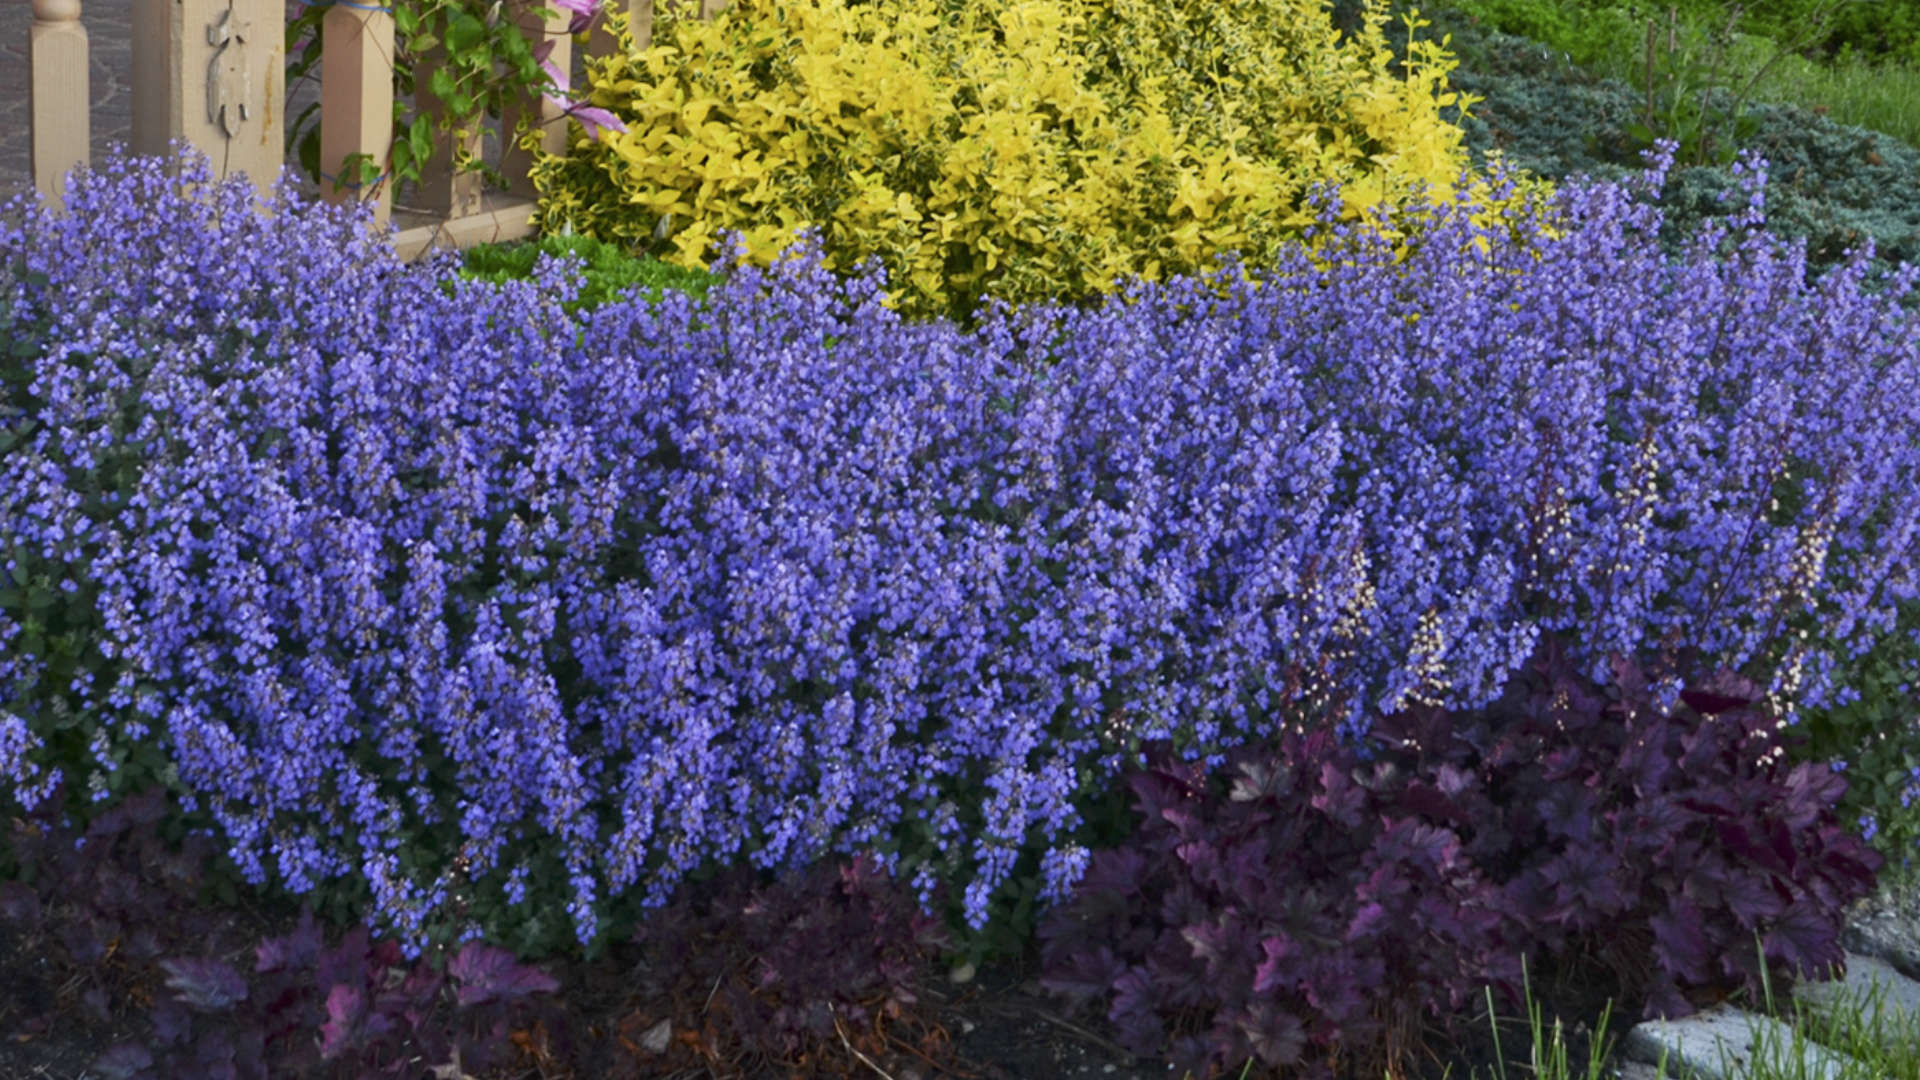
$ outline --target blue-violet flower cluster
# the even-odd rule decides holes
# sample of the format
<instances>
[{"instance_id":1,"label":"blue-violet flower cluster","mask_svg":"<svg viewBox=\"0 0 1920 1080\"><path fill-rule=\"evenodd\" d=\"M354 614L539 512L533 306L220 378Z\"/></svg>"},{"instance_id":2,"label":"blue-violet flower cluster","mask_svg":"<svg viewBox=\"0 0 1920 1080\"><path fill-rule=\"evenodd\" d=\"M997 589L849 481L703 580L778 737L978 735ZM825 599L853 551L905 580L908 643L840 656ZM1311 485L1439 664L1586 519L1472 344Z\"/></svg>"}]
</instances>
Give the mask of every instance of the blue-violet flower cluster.
<instances>
[{"instance_id":1,"label":"blue-violet flower cluster","mask_svg":"<svg viewBox=\"0 0 1920 1080\"><path fill-rule=\"evenodd\" d=\"M831 850L871 852L925 889L936 879L960 888L976 926L1022 854L1037 856L1052 897L1085 870L1079 810L1155 737L1210 759L1285 722L1330 722L1359 737L1371 712L1418 700L1465 707L1490 701L1544 633L1565 634L1603 679L1606 653L1693 649L1706 661L1763 670L1783 706L1822 701L1834 660L1886 633L1920 566L1920 346L1900 303L1916 272L1865 292L1865 252L1813 285L1755 207L1669 263L1657 253L1659 160L1638 189L1567 184L1552 235L1474 225L1467 203L1442 205L1402 259L1372 230L1337 225L1328 195L1319 241L1280 266L1133 289L1097 304L985 310L972 327L900 319L876 274L836 278L807 249L767 270L734 264L707 300L629 301L568 317L574 268L550 261L533 283L454 282L447 257L403 266L357 214L211 182L204 165L139 159L80 176L61 217L34 206L0 218L0 367L0 767L15 798L32 803L62 767L102 771L161 754L250 878L300 889L341 874L369 881L384 925L410 941L448 897L455 858L478 888L524 897L528 866L546 860L584 942L609 898L636 890L660 904L688 871L711 862L799 863ZM461 839L429 850L411 842L427 827Z\"/></svg>"}]
</instances>

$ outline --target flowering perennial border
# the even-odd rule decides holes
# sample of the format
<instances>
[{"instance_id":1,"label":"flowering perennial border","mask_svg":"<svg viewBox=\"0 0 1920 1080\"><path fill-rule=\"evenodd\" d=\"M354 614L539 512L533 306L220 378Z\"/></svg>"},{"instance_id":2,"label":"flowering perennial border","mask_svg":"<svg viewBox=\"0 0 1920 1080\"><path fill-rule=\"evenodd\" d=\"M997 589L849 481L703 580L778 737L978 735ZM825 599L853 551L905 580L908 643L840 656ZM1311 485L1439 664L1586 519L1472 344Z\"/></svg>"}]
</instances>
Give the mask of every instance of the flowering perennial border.
<instances>
[{"instance_id":1,"label":"flowering perennial border","mask_svg":"<svg viewBox=\"0 0 1920 1080\"><path fill-rule=\"evenodd\" d=\"M1734 237L1710 231L1675 265L1656 254L1657 211L1615 186L1568 186L1562 237L1517 244L1471 225L1465 202L1434 208L1434 226L1400 263L1372 231L1336 226L1332 252L1259 273L1141 287L1097 305L985 310L972 330L894 315L876 275L836 278L807 252L764 271L737 265L703 304L679 295L564 315L578 277L550 262L532 284L451 283L447 262L401 266L351 213L286 200L264 215L191 162L177 182L147 160L79 178L67 215L0 227L0 330L10 343L0 441L0 764L21 802L39 799L61 768L109 798L137 771L175 778L185 802L213 814L245 874L302 890L331 875L363 874L382 922L415 948L449 897L456 859L500 906L546 881L587 943L609 898L638 888L653 903L704 862L800 862L828 849L870 849L921 887L956 884L977 927L1021 854L1040 853L1045 896L1058 898L1085 868L1078 811L1152 737L1207 756L1317 713L1358 736L1372 710L1418 699L1463 706L1491 700L1544 632L1566 634L1602 678L1604 654L1672 649L1767 672L1782 703L1822 700L1834 653L1864 646L1916 592L1920 378L1907 268L1881 293L1862 292L1863 257L1809 288L1798 255L1768 238L1758 198Z\"/></svg>"}]
</instances>

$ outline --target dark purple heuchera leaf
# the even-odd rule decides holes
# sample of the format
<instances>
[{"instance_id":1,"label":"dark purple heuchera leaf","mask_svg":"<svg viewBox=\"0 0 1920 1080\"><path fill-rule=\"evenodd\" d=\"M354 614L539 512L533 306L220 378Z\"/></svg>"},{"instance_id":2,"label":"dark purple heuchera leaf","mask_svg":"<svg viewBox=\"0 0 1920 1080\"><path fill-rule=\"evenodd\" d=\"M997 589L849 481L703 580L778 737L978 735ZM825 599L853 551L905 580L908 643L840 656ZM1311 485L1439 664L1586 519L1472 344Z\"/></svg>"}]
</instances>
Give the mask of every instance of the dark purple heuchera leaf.
<instances>
[{"instance_id":1,"label":"dark purple heuchera leaf","mask_svg":"<svg viewBox=\"0 0 1920 1080\"><path fill-rule=\"evenodd\" d=\"M348 931L337 946L322 949L315 961L315 977L320 986L330 988L337 985L362 986L367 983L370 952L371 930L364 926L356 926Z\"/></svg>"},{"instance_id":2,"label":"dark purple heuchera leaf","mask_svg":"<svg viewBox=\"0 0 1920 1080\"><path fill-rule=\"evenodd\" d=\"M225 1012L247 997L248 987L245 979L226 962L201 958L169 958L159 964L169 974L165 984L175 991L177 998L189 1007L202 1012Z\"/></svg>"},{"instance_id":3,"label":"dark purple heuchera leaf","mask_svg":"<svg viewBox=\"0 0 1920 1080\"><path fill-rule=\"evenodd\" d=\"M1262 959L1255 971L1254 993L1264 994L1277 990L1291 990L1299 984L1300 976L1297 967L1300 950L1284 933L1265 937L1261 942ZM1365 910L1377 913L1384 910L1379 904L1365 905Z\"/></svg>"},{"instance_id":4,"label":"dark purple heuchera leaf","mask_svg":"<svg viewBox=\"0 0 1920 1080\"><path fill-rule=\"evenodd\" d=\"M1617 863L1595 847L1570 847L1541 868L1540 877L1554 889L1554 910L1547 916L1551 921L1567 923L1582 929L1590 929L1601 922L1614 916L1628 905L1629 897L1616 879Z\"/></svg>"},{"instance_id":5,"label":"dark purple heuchera leaf","mask_svg":"<svg viewBox=\"0 0 1920 1080\"><path fill-rule=\"evenodd\" d=\"M1543 823L1550 831L1576 844L1588 844L1591 840L1595 825L1594 814L1596 801L1592 793L1564 777L1551 777L1543 771L1543 778L1547 785L1543 794L1534 805Z\"/></svg>"},{"instance_id":6,"label":"dark purple heuchera leaf","mask_svg":"<svg viewBox=\"0 0 1920 1080\"><path fill-rule=\"evenodd\" d=\"M1320 792L1314 795L1311 801L1312 807L1332 819L1335 823L1350 829L1359 827L1362 807L1366 804L1367 792L1352 781L1349 771L1331 762L1326 762L1320 768Z\"/></svg>"},{"instance_id":7,"label":"dark purple heuchera leaf","mask_svg":"<svg viewBox=\"0 0 1920 1080\"><path fill-rule=\"evenodd\" d=\"M143 1045L131 1042L123 1042L116 1045L94 1060L89 1068L105 1080L134 1080L154 1065L154 1059L150 1051Z\"/></svg>"},{"instance_id":8,"label":"dark purple heuchera leaf","mask_svg":"<svg viewBox=\"0 0 1920 1080\"><path fill-rule=\"evenodd\" d=\"M1778 879L1753 874L1729 874L1722 883L1720 894L1721 902L1743 928L1753 928L1764 921L1779 918L1787 908Z\"/></svg>"},{"instance_id":9,"label":"dark purple heuchera leaf","mask_svg":"<svg viewBox=\"0 0 1920 1080\"><path fill-rule=\"evenodd\" d=\"M1152 1054L1162 1046L1165 1038L1165 1027L1157 1010L1159 995L1148 972L1143 968L1136 966L1127 969L1112 985L1113 998L1107 1016L1114 1026L1117 1040L1136 1054Z\"/></svg>"},{"instance_id":10,"label":"dark purple heuchera leaf","mask_svg":"<svg viewBox=\"0 0 1920 1080\"><path fill-rule=\"evenodd\" d=\"M1204 887L1215 888L1226 887L1228 872L1222 858L1222 853L1216 845L1197 841L1175 845L1174 853L1185 865L1196 882Z\"/></svg>"},{"instance_id":11,"label":"dark purple heuchera leaf","mask_svg":"<svg viewBox=\"0 0 1920 1080\"><path fill-rule=\"evenodd\" d=\"M1701 679L1681 692L1681 700L1696 713L1708 716L1752 706L1764 697L1763 689L1751 680L1723 669Z\"/></svg>"},{"instance_id":12,"label":"dark purple heuchera leaf","mask_svg":"<svg viewBox=\"0 0 1920 1080\"><path fill-rule=\"evenodd\" d=\"M96 965L105 955L108 942L116 936L120 926L117 921L88 910L61 924L57 934L59 941L74 961L84 966Z\"/></svg>"},{"instance_id":13,"label":"dark purple heuchera leaf","mask_svg":"<svg viewBox=\"0 0 1920 1080\"><path fill-rule=\"evenodd\" d=\"M864 860L852 869L836 860L822 860L805 868L765 876L742 864L722 872L697 895L683 895L640 923L634 941L647 955L645 990L650 998L673 1002L682 1012L669 1018L676 1028L707 1030L725 1050L790 1058L804 1053L839 1063L845 1050L832 1021L837 1016L850 1038L880 1022L910 1023L925 997L918 985L947 936L936 920L921 915L916 899L877 863ZM448 968L457 985L470 978L501 983L518 994L528 991L515 971L476 947L471 956L456 957ZM1110 979L1104 972L1081 973L1088 994L1104 991ZM858 1061L847 1058L845 1068L858 1069Z\"/></svg>"},{"instance_id":14,"label":"dark purple heuchera leaf","mask_svg":"<svg viewBox=\"0 0 1920 1080\"><path fill-rule=\"evenodd\" d=\"M143 925L131 930L124 940L123 951L129 957L141 960L149 960L157 957L166 950L166 946L152 927Z\"/></svg>"},{"instance_id":15,"label":"dark purple heuchera leaf","mask_svg":"<svg viewBox=\"0 0 1920 1080\"><path fill-rule=\"evenodd\" d=\"M890 877L878 862L865 854L860 854L851 859L840 868L841 888L848 897L876 897L883 893L890 882Z\"/></svg>"},{"instance_id":16,"label":"dark purple heuchera leaf","mask_svg":"<svg viewBox=\"0 0 1920 1080\"><path fill-rule=\"evenodd\" d=\"M405 1003L417 1011L430 1007L446 981L446 975L436 971L427 963L416 963L391 993L382 995L382 1001L389 999ZM390 974L386 981L392 982Z\"/></svg>"},{"instance_id":17,"label":"dark purple heuchera leaf","mask_svg":"<svg viewBox=\"0 0 1920 1080\"><path fill-rule=\"evenodd\" d=\"M306 968L315 962L323 945L323 939L310 906L303 906L299 920L294 930L283 936L265 940L257 947L255 968L256 974Z\"/></svg>"},{"instance_id":18,"label":"dark purple heuchera leaf","mask_svg":"<svg viewBox=\"0 0 1920 1080\"><path fill-rule=\"evenodd\" d=\"M457 1002L463 1008L498 1000L512 1000L538 993L551 993L559 988L558 982L537 969L519 964L510 951L469 941L448 965L448 972L457 985Z\"/></svg>"},{"instance_id":19,"label":"dark purple heuchera leaf","mask_svg":"<svg viewBox=\"0 0 1920 1080\"><path fill-rule=\"evenodd\" d=\"M150 1008L148 1015L156 1038L166 1045L184 1044L190 1039L193 1027L193 1015L178 1001L170 996L159 1000Z\"/></svg>"},{"instance_id":20,"label":"dark purple heuchera leaf","mask_svg":"<svg viewBox=\"0 0 1920 1080\"><path fill-rule=\"evenodd\" d=\"M1273 1067L1290 1066L1300 1063L1307 1043L1306 1033L1299 1017L1266 1001L1255 1001L1248 1005L1235 1022L1262 1063Z\"/></svg>"},{"instance_id":21,"label":"dark purple heuchera leaf","mask_svg":"<svg viewBox=\"0 0 1920 1080\"><path fill-rule=\"evenodd\" d=\"M41 913L41 904L38 896L32 888L19 881L0 882L0 920L18 927L32 927L38 924Z\"/></svg>"},{"instance_id":22,"label":"dark purple heuchera leaf","mask_svg":"<svg viewBox=\"0 0 1920 1080\"><path fill-rule=\"evenodd\" d=\"M1745 696L1737 696L1704 691L1688 690L1682 692L1681 699L1688 707L1701 714L1710 716L1736 709L1744 708L1751 704L1753 699Z\"/></svg>"},{"instance_id":23,"label":"dark purple heuchera leaf","mask_svg":"<svg viewBox=\"0 0 1920 1080\"><path fill-rule=\"evenodd\" d=\"M1785 825L1795 831L1810 828L1837 803L1848 785L1842 774L1811 762L1801 762L1792 769L1785 781L1787 796L1782 819Z\"/></svg>"},{"instance_id":24,"label":"dark purple heuchera leaf","mask_svg":"<svg viewBox=\"0 0 1920 1080\"><path fill-rule=\"evenodd\" d=\"M330 1061L360 1047L367 1038L379 1035L391 1022L378 1014L370 1014L366 991L358 986L337 984L329 990L325 1005L327 1018L321 1029L321 1052L323 1059Z\"/></svg>"},{"instance_id":25,"label":"dark purple heuchera leaf","mask_svg":"<svg viewBox=\"0 0 1920 1080\"><path fill-rule=\"evenodd\" d=\"M1470 825L1474 820L1466 807L1459 804L1451 797L1463 792L1472 779L1456 769L1450 774L1444 772L1431 783L1420 779L1409 784L1402 797L1401 804L1406 810L1431 820L1451 826Z\"/></svg>"},{"instance_id":26,"label":"dark purple heuchera leaf","mask_svg":"<svg viewBox=\"0 0 1920 1080\"><path fill-rule=\"evenodd\" d=\"M1240 958L1257 940L1255 928L1245 925L1233 911L1217 916L1210 922L1187 926L1181 930L1181 936L1191 949L1193 957L1205 965L1209 978L1224 978L1224 967Z\"/></svg>"},{"instance_id":27,"label":"dark purple heuchera leaf","mask_svg":"<svg viewBox=\"0 0 1920 1080\"><path fill-rule=\"evenodd\" d=\"M139 877L111 864L107 864L100 867L94 876L94 895L89 899L104 909L120 913L138 910L144 889Z\"/></svg>"},{"instance_id":28,"label":"dark purple heuchera leaf","mask_svg":"<svg viewBox=\"0 0 1920 1080\"><path fill-rule=\"evenodd\" d=\"M1131 912L1076 899L1042 925L1043 970L1082 995L1091 970L1109 978L1109 1016L1140 1048L1188 1015L1204 1025L1213 1016L1205 1058L1211 1069L1241 1064L1232 1058L1263 1038L1268 1052L1300 1061L1308 1044L1328 1050L1341 1034L1361 1028L1378 999L1410 990L1423 1001L1427 990L1413 977L1415 952L1404 937L1422 920L1455 937L1485 934L1487 925L1456 906L1479 893L1490 909L1495 898L1464 863L1458 835L1408 813L1398 797L1418 785L1417 801L1457 801L1398 762L1362 763L1335 741L1316 740L1321 757L1307 753L1308 741L1289 735L1276 756L1250 748L1231 754L1222 774L1227 789L1197 800L1177 840L1151 821L1142 830L1143 851L1161 855L1160 870L1137 875L1144 892ZM1146 949L1134 943L1126 924L1138 920L1141 906L1157 912L1163 930ZM1469 794L1458 766L1445 781L1461 796ZM1418 908L1422 893L1445 897L1437 907ZM1256 1014L1277 1026L1239 1023ZM1293 774L1292 783L1275 780L1282 771ZM1491 938L1469 949L1495 947Z\"/></svg>"},{"instance_id":29,"label":"dark purple heuchera leaf","mask_svg":"<svg viewBox=\"0 0 1920 1080\"><path fill-rule=\"evenodd\" d=\"M1406 864L1442 879L1456 867L1460 853L1459 837L1449 829L1429 824L1414 817L1402 817L1383 821L1384 827L1375 842L1374 857L1395 865Z\"/></svg>"},{"instance_id":30,"label":"dark purple heuchera leaf","mask_svg":"<svg viewBox=\"0 0 1920 1080\"><path fill-rule=\"evenodd\" d=\"M1387 911L1385 907L1378 903L1366 903L1361 905L1348 926L1345 939L1351 944L1376 936L1386 928ZM1271 961L1273 954L1269 951L1268 956Z\"/></svg>"},{"instance_id":31,"label":"dark purple heuchera leaf","mask_svg":"<svg viewBox=\"0 0 1920 1080\"><path fill-rule=\"evenodd\" d=\"M1791 880L1791 848L1784 853L1774 845L1766 822L1747 822L1731 819L1721 819L1712 824L1720 849L1739 859L1752 863L1776 878ZM1727 881L1718 882L1723 897L1727 891Z\"/></svg>"},{"instance_id":32,"label":"dark purple heuchera leaf","mask_svg":"<svg viewBox=\"0 0 1920 1080\"><path fill-rule=\"evenodd\" d=\"M1839 943L1839 928L1829 914L1804 901L1797 901L1771 923L1762 940L1764 951L1769 958L1782 960L1799 975L1808 978L1823 978L1831 966L1841 962L1844 955Z\"/></svg>"},{"instance_id":33,"label":"dark purple heuchera leaf","mask_svg":"<svg viewBox=\"0 0 1920 1080\"><path fill-rule=\"evenodd\" d=\"M1158 914L1160 925L1182 927L1206 921L1214 915L1217 905L1212 895L1192 880L1180 878L1162 886L1157 877L1154 881L1115 904L1098 904L1097 900L1091 901L1084 910L1092 920L1110 926L1116 917L1124 922L1131 919L1142 895L1151 895L1159 885L1164 891ZM1102 937L1111 944L1125 945L1130 942L1152 938L1152 931L1143 927L1135 932L1124 934L1117 940Z\"/></svg>"},{"instance_id":34,"label":"dark purple heuchera leaf","mask_svg":"<svg viewBox=\"0 0 1920 1080\"><path fill-rule=\"evenodd\" d=\"M1350 1038L1359 1033L1358 1022L1365 1017L1370 1006L1380 998L1386 963L1377 953L1324 953L1310 958L1308 974L1297 982L1307 1003L1320 1014L1325 1030L1335 1030Z\"/></svg>"},{"instance_id":35,"label":"dark purple heuchera leaf","mask_svg":"<svg viewBox=\"0 0 1920 1080\"><path fill-rule=\"evenodd\" d=\"M193 1075L211 1080L239 1080L238 1053L231 1031L223 1027L214 1026L202 1031L195 1044L190 1067Z\"/></svg>"},{"instance_id":36,"label":"dark purple heuchera leaf","mask_svg":"<svg viewBox=\"0 0 1920 1080\"><path fill-rule=\"evenodd\" d=\"M1848 904L1868 890L1878 857L1833 824L1835 785L1757 762L1755 734L1774 722L1747 705L1709 700L1713 714L1695 712L1684 697L1664 716L1652 694L1672 683L1624 660L1613 665L1621 683L1601 689L1548 637L1522 676L1491 706L1455 712L1425 707L1377 720L1375 758L1361 765L1345 747L1326 743L1316 757L1299 738L1234 751L1171 830L1163 816L1143 822L1123 864L1110 852L1094 853L1095 884L1049 916L1041 928L1043 970L1078 999L1105 977L1111 1017L1138 1038L1201 1024L1208 1068L1231 1068L1248 1034L1237 1022L1257 1000L1301 1018L1306 1045L1324 1048L1385 1016L1450 1015L1490 984L1517 1004L1520 954L1541 960L1598 950L1628 980L1617 993L1645 1013L1685 1014L1691 989L1757 987L1760 970L1724 959L1751 951L1752 931L1773 935L1770 957L1790 964L1827 955ZM1131 882L1142 894L1130 909L1113 903L1113 894ZM1287 771L1308 782L1290 787L1276 778ZM1139 936L1143 911L1158 934ZM1192 1045L1174 1036L1158 1052ZM1811 813L1813 828L1791 827Z\"/></svg>"},{"instance_id":37,"label":"dark purple heuchera leaf","mask_svg":"<svg viewBox=\"0 0 1920 1080\"><path fill-rule=\"evenodd\" d=\"M1615 834L1623 838L1631 849L1656 858L1663 856L1678 838L1684 826L1691 822L1691 815L1665 796L1655 796L1623 808L1607 811L1606 822ZM1630 781L1629 790L1638 790L1638 784Z\"/></svg>"},{"instance_id":38,"label":"dark purple heuchera leaf","mask_svg":"<svg viewBox=\"0 0 1920 1080\"><path fill-rule=\"evenodd\" d=\"M1169 762L1164 768L1137 773L1128 782L1136 796L1136 805L1139 811L1151 820L1177 828L1190 820L1197 791L1192 778L1193 768Z\"/></svg>"},{"instance_id":39,"label":"dark purple heuchera leaf","mask_svg":"<svg viewBox=\"0 0 1920 1080\"><path fill-rule=\"evenodd\" d=\"M1262 762L1244 762L1239 765L1240 773L1232 782L1229 797L1235 801L1247 802L1265 796L1284 796L1289 793L1294 779L1293 770L1272 768Z\"/></svg>"}]
</instances>

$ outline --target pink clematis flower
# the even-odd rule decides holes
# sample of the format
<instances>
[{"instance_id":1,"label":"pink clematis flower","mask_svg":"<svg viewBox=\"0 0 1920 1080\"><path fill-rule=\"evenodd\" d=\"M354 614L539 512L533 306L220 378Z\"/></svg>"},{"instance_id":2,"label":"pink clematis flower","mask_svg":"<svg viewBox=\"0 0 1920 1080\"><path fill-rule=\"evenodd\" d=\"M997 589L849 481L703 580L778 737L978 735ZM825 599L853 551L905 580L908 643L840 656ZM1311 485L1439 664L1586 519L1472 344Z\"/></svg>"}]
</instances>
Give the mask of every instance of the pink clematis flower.
<instances>
[{"instance_id":1,"label":"pink clematis flower","mask_svg":"<svg viewBox=\"0 0 1920 1080\"><path fill-rule=\"evenodd\" d=\"M599 7L599 0L548 0L554 8L572 13L568 33L573 34L579 33L591 23Z\"/></svg>"},{"instance_id":2,"label":"pink clematis flower","mask_svg":"<svg viewBox=\"0 0 1920 1080\"><path fill-rule=\"evenodd\" d=\"M584 101L569 100L566 96L570 91L570 75L552 62L551 56L555 42L550 39L541 42L534 47L533 54L553 83L552 92L543 94L543 99L580 122L589 137L598 140L604 131L623 133L627 130L624 124L608 110L590 106ZM554 0L570 10L572 4L585 4L590 9L597 0Z\"/></svg>"}]
</instances>

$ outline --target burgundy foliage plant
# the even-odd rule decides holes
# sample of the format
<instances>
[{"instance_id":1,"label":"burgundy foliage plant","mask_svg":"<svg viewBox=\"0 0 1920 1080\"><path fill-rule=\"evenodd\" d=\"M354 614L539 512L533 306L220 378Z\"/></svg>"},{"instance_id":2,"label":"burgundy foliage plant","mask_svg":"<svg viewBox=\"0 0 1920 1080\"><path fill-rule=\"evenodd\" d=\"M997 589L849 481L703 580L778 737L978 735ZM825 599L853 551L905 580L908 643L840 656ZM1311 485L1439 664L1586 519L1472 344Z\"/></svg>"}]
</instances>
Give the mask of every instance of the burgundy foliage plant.
<instances>
[{"instance_id":1,"label":"burgundy foliage plant","mask_svg":"<svg viewBox=\"0 0 1920 1080\"><path fill-rule=\"evenodd\" d=\"M1123 1042L1138 1053L1165 1054L1200 1075L1257 1063L1331 1076L1342 1054L1383 1054L1405 1065L1425 1016L1446 1020L1488 985L1518 1004L1522 957L1599 956L1621 999L1643 1015L1687 1016L1700 995L1760 983L1757 935L1775 979L1821 972L1842 958L1837 936L1849 904L1872 889L1881 858L1840 826L1832 809L1846 785L1838 773L1807 763L1784 767L1771 716L1751 684L1724 674L1698 681L1662 711L1663 684L1638 665L1615 658L1610 685L1591 680L1550 637L1494 704L1469 711L1422 706L1377 719L1370 760L1325 734L1284 733L1277 745L1241 747L1213 778L1164 754L1129 779L1144 820L1132 844L1096 853L1075 898L1042 926L1044 985L1078 1002L1100 1001ZM1381 1074L1373 1061L1355 1075Z\"/></svg>"}]
</instances>

